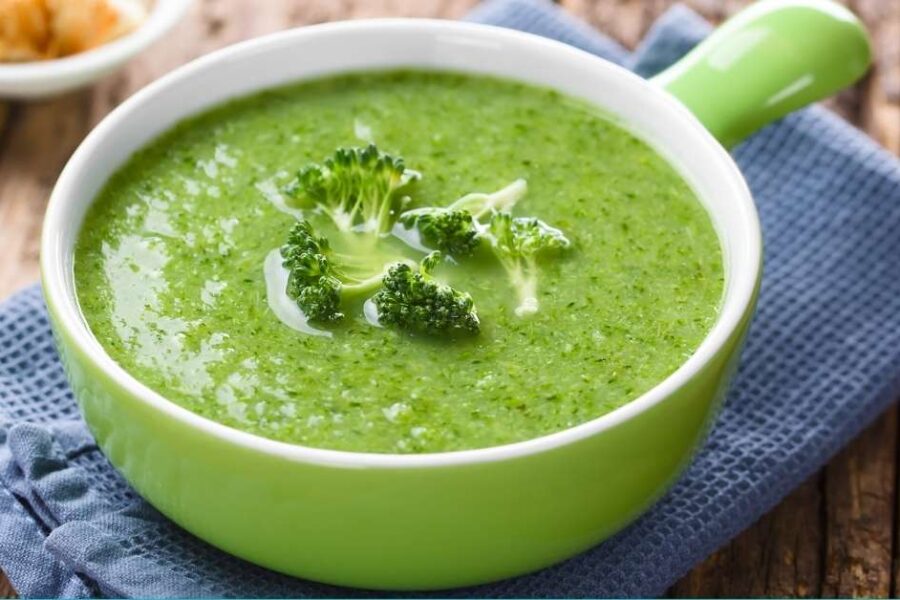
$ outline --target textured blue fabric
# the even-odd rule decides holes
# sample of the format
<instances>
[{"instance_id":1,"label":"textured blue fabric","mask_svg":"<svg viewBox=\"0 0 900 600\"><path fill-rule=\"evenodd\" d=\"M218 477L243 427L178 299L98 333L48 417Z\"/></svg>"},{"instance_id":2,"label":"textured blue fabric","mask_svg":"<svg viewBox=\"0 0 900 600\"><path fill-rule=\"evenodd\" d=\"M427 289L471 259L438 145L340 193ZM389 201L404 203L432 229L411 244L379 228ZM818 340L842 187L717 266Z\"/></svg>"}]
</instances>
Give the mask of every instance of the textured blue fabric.
<instances>
[{"instance_id":1,"label":"textured blue fabric","mask_svg":"<svg viewBox=\"0 0 900 600\"><path fill-rule=\"evenodd\" d=\"M758 311L733 389L707 444L672 491L632 526L589 552L542 572L474 589L452 591L455 596L656 596L697 562L761 515L816 469L896 398L900 387L900 164L858 132L820 108L813 108L792 116L754 136L734 153L758 201L766 243L766 266ZM55 353L39 290L34 287L5 302L0 311L0 563L23 596L342 596L364 594L280 576L223 554L172 525L137 497L105 461L81 423ZM495 0L479 8L470 18L552 36L650 75L671 62L704 35L708 27L687 9L675 9L660 21L634 56L541 0Z\"/></svg>"}]
</instances>

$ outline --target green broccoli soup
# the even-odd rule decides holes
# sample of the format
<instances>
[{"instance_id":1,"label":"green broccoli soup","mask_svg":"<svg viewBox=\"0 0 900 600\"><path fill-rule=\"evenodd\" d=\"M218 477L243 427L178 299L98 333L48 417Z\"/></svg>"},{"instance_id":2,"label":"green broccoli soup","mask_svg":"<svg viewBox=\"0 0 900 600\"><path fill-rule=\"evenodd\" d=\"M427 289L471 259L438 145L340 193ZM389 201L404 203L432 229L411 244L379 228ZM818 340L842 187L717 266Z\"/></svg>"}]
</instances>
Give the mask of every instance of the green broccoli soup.
<instances>
[{"instance_id":1,"label":"green broccoli soup","mask_svg":"<svg viewBox=\"0 0 900 600\"><path fill-rule=\"evenodd\" d=\"M351 74L298 84L239 99L181 123L130 158L102 190L88 214L76 247L75 276L79 302L91 330L112 358L144 384L191 411L235 428L277 440L320 448L387 453L419 453L481 448L530 439L586 422L631 401L669 375L693 353L717 318L724 284L721 250L712 223L690 188L659 155L593 107L554 91L504 80L440 72L398 71Z\"/></svg>"}]
</instances>

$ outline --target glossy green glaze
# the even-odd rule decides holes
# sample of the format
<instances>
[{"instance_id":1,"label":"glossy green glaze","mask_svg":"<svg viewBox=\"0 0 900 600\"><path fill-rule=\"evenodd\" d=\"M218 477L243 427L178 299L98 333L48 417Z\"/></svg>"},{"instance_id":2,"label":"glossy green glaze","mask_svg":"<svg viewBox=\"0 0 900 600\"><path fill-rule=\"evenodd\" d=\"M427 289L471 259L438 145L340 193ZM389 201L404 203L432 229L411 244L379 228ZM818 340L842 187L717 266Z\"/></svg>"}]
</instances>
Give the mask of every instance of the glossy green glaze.
<instances>
[{"instance_id":1,"label":"glossy green glaze","mask_svg":"<svg viewBox=\"0 0 900 600\"><path fill-rule=\"evenodd\" d=\"M727 22L677 64L652 79L682 101L724 146L732 147L761 127L799 108L826 97L851 84L865 73L871 61L870 43L864 27L849 10L830 0L762 0Z\"/></svg>"}]
</instances>

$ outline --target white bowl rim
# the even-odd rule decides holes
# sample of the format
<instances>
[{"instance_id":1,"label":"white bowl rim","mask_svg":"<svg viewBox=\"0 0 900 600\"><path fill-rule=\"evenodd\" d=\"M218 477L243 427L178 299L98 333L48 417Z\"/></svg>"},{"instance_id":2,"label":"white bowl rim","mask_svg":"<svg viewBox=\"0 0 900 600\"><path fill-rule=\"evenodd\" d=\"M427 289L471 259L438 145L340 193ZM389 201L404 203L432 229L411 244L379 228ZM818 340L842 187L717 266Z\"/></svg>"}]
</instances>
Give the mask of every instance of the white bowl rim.
<instances>
[{"instance_id":1,"label":"white bowl rim","mask_svg":"<svg viewBox=\"0 0 900 600\"><path fill-rule=\"evenodd\" d=\"M130 33L93 49L73 55L50 60L9 63L0 63L0 86L33 84L46 81L54 81L90 72L96 72L127 60L159 39L180 21L192 4L193 0L155 0L146 20Z\"/></svg>"},{"instance_id":2,"label":"white bowl rim","mask_svg":"<svg viewBox=\"0 0 900 600\"><path fill-rule=\"evenodd\" d=\"M195 59L143 88L105 117L80 145L64 169L49 199L42 236L40 263L46 302L54 305L58 324L97 369L106 373L126 393L170 417L204 433L247 449L301 463L347 468L378 468L389 469L451 467L515 459L557 449L590 437L621 424L664 401L693 378L726 346L745 320L753 306L762 268L762 239L758 215L748 186L730 155L679 101L662 89L619 66L571 46L532 34L486 24L428 19L387 18L325 23L279 32L244 41ZM95 147L138 107L171 84L245 54L250 54L295 38L336 33L370 32L383 27L394 32L420 31L422 27L445 33L498 36L513 42L542 45L545 52L568 53L569 60L592 61L591 67L616 72L615 76L640 82L645 92L667 107L670 116L693 128L715 154L734 193L733 209L738 212L747 233L745 269L730 273L718 318L695 352L679 368L648 391L611 412L570 428L528 440L484 448L421 454L372 453L315 448L274 440L235 429L189 411L139 382L108 355L90 331L81 312L73 289L67 290L65 274L73 266L65 261L65 251L56 232L68 226L66 200L77 171L84 167Z\"/></svg>"}]
</instances>

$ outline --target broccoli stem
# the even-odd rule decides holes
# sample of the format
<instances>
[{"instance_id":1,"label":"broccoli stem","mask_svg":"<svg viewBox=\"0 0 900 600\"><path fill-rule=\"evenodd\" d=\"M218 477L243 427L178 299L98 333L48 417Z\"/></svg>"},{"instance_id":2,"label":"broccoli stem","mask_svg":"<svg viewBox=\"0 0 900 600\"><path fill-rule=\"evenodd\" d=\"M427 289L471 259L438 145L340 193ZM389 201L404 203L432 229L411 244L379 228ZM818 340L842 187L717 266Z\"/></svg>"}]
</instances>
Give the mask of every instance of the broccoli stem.
<instances>
[{"instance_id":1,"label":"broccoli stem","mask_svg":"<svg viewBox=\"0 0 900 600\"><path fill-rule=\"evenodd\" d=\"M472 214L473 218L477 220L493 211L500 212L509 212L512 208L527 192L527 181L520 178L494 193L484 193L478 192L465 195L448 206L448 210L465 210Z\"/></svg>"},{"instance_id":2,"label":"broccoli stem","mask_svg":"<svg viewBox=\"0 0 900 600\"><path fill-rule=\"evenodd\" d=\"M522 317L537 313L539 309L539 303L537 297L537 263L533 260L526 260L521 259L501 259L501 263L507 274L509 281L515 289L518 303L514 311L517 316Z\"/></svg>"},{"instance_id":3,"label":"broccoli stem","mask_svg":"<svg viewBox=\"0 0 900 600\"><path fill-rule=\"evenodd\" d=\"M416 266L416 263L410 260L400 260L385 265L383 269L376 274L363 279L354 280L352 283L344 282L341 289L341 294L342 298L354 298L370 294L382 286L383 279L389 269L399 264L406 264L412 267Z\"/></svg>"},{"instance_id":4,"label":"broccoli stem","mask_svg":"<svg viewBox=\"0 0 900 600\"><path fill-rule=\"evenodd\" d=\"M354 214L346 212L341 209L336 209L334 210L326 210L324 211L332 221L339 231L349 231L353 228Z\"/></svg>"},{"instance_id":5,"label":"broccoli stem","mask_svg":"<svg viewBox=\"0 0 900 600\"><path fill-rule=\"evenodd\" d=\"M357 297L374 291L380 287L383 277L384 271L366 279L353 283L345 283L342 285L341 292L342 297L347 298Z\"/></svg>"}]
</instances>

